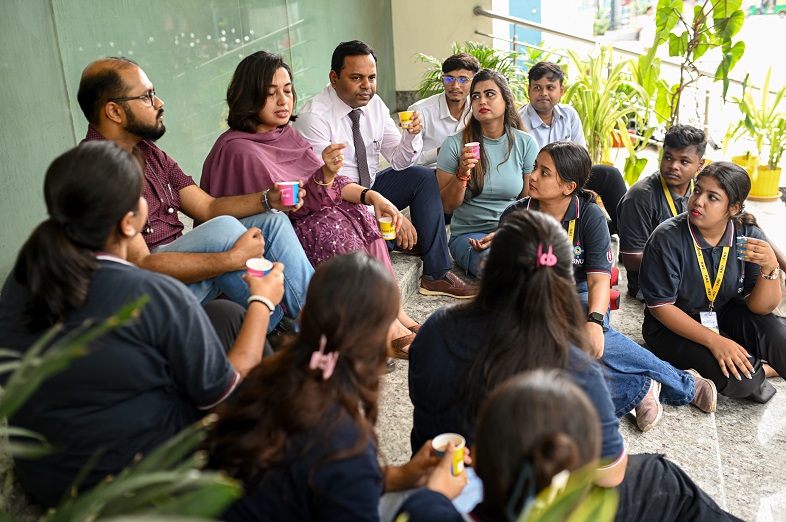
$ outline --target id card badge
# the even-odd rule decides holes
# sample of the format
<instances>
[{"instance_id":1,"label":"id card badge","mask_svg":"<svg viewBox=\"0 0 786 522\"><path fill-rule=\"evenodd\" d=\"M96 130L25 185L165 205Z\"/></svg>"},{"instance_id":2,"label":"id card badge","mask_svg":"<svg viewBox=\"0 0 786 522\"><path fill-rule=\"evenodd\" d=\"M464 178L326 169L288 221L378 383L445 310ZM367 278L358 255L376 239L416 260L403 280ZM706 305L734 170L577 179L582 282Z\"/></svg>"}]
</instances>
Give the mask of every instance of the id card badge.
<instances>
[{"instance_id":1,"label":"id card badge","mask_svg":"<svg viewBox=\"0 0 786 522\"><path fill-rule=\"evenodd\" d=\"M716 312L712 311L706 312L700 312L700 320L702 325L718 334L719 334L717 316Z\"/></svg>"}]
</instances>

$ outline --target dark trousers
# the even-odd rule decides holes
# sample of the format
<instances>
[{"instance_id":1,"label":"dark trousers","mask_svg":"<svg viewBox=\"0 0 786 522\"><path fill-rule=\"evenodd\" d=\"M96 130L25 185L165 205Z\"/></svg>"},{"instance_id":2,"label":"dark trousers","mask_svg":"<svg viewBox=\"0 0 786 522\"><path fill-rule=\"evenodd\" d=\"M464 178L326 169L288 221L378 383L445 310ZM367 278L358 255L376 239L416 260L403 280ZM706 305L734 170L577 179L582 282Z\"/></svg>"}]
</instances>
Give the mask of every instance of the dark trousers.
<instances>
[{"instance_id":1,"label":"dark trousers","mask_svg":"<svg viewBox=\"0 0 786 522\"><path fill-rule=\"evenodd\" d=\"M629 456L626 474L622 484L617 488L620 496L618 510L616 516L616 521L646 522L691 521L736 521L741 520L724 511L678 466L660 455L639 454Z\"/></svg>"},{"instance_id":2,"label":"dark trousers","mask_svg":"<svg viewBox=\"0 0 786 522\"><path fill-rule=\"evenodd\" d=\"M441 278L451 268L451 260L449 256L443 211L438 184L433 170L422 166L413 166L398 172L390 168L377 173L372 189L378 192L393 203L399 210L409 206L412 223L417 232L418 239L417 244L421 250L423 263L423 274L436 279ZM395 245L389 242L390 249Z\"/></svg>"},{"instance_id":3,"label":"dark trousers","mask_svg":"<svg viewBox=\"0 0 786 522\"><path fill-rule=\"evenodd\" d=\"M246 311L242 306L232 301L224 299L217 299L202 305L219 338L226 352L230 351L234 344L241 327ZM263 351L263 357L271 355L273 351L266 339Z\"/></svg>"},{"instance_id":4,"label":"dark trousers","mask_svg":"<svg viewBox=\"0 0 786 522\"><path fill-rule=\"evenodd\" d=\"M627 187L620 171L616 168L609 165L600 164L591 166L591 174L584 188L586 188L599 194L602 199L604 207L611 220L609 228L611 234L616 233L617 229L617 207L620 201L627 191Z\"/></svg>"},{"instance_id":5,"label":"dark trousers","mask_svg":"<svg viewBox=\"0 0 786 522\"><path fill-rule=\"evenodd\" d=\"M681 369L694 368L704 377L713 380L719 393L730 398L748 398L758 402L766 402L774 395L775 389L766 379L761 366L763 358L782 376L786 370L786 319L775 314L759 315L755 314L748 309L744 302L736 300L726 304L718 314L719 329L722 335L733 340L745 348L752 357L748 359L755 369L751 380L743 376L740 382L730 374L729 378L724 376L712 352L706 347L675 334L646 311L642 332L649 349L660 358Z\"/></svg>"}]
</instances>

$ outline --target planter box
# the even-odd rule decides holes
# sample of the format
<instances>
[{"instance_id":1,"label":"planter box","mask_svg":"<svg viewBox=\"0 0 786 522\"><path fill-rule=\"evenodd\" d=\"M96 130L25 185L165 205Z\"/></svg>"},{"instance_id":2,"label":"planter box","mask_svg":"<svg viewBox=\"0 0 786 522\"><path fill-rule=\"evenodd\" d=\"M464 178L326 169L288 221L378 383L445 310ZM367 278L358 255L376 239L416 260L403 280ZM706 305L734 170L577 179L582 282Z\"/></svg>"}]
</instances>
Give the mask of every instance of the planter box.
<instances>
[{"instance_id":1,"label":"planter box","mask_svg":"<svg viewBox=\"0 0 786 522\"><path fill-rule=\"evenodd\" d=\"M780 198L779 184L782 169L769 170L766 165L759 165L758 157L748 153L748 154L732 157L732 162L743 167L748 173L752 183L749 199L761 201L774 201Z\"/></svg>"}]
</instances>

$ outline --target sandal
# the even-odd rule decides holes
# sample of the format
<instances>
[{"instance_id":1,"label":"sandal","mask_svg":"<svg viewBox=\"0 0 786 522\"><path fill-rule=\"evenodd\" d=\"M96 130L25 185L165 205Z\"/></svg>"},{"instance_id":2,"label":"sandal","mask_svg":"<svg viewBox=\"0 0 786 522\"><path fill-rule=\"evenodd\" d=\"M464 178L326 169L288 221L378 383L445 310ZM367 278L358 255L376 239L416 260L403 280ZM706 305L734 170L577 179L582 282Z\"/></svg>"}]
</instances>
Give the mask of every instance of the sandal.
<instances>
[{"instance_id":1,"label":"sandal","mask_svg":"<svg viewBox=\"0 0 786 522\"><path fill-rule=\"evenodd\" d=\"M421 326L421 323L417 322L416 323L416 324L407 328L414 334L416 334L419 330Z\"/></svg>"},{"instance_id":2,"label":"sandal","mask_svg":"<svg viewBox=\"0 0 786 522\"><path fill-rule=\"evenodd\" d=\"M388 356L400 359L408 360L409 356L408 352L403 349L410 347L416 336L413 332L413 334L406 335L393 340L388 350Z\"/></svg>"}]
</instances>

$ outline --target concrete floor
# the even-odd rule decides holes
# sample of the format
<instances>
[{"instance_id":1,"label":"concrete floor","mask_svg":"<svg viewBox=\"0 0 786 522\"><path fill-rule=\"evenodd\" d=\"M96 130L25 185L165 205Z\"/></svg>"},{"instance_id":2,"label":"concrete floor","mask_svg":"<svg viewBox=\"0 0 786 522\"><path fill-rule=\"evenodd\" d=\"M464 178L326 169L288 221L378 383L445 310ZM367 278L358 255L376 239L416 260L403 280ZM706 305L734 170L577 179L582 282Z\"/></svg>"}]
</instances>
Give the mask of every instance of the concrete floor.
<instances>
[{"instance_id":1,"label":"concrete floor","mask_svg":"<svg viewBox=\"0 0 786 522\"><path fill-rule=\"evenodd\" d=\"M717 413L706 414L691 406L683 407L664 406L664 417L653 430L645 434L637 430L632 415L621 419L620 426L629 453L662 453L678 464L723 507L741 519L761 522L786 521L786 420L786 382L780 377L770 380L779 393L766 405L719 397ZM397 370L386 377L381 398L379 422L377 428L382 453L389 464L399 464L407 461L411 454L409 443L413 409L408 394L407 361L397 361ZM424 296L412 291L415 284L412 278L419 270L419 261L409 256L393 254L394 266L403 285L404 307L411 318L423 322L435 309L457 303L453 298ZM620 282L618 287L623 295L620 310L612 312L612 323L616 329L640 343L643 305L625 294L626 282L624 268L620 265ZM786 243L786 207L780 201L772 203L749 202L748 210L756 215L771 240L784 247Z\"/></svg>"}]
</instances>

